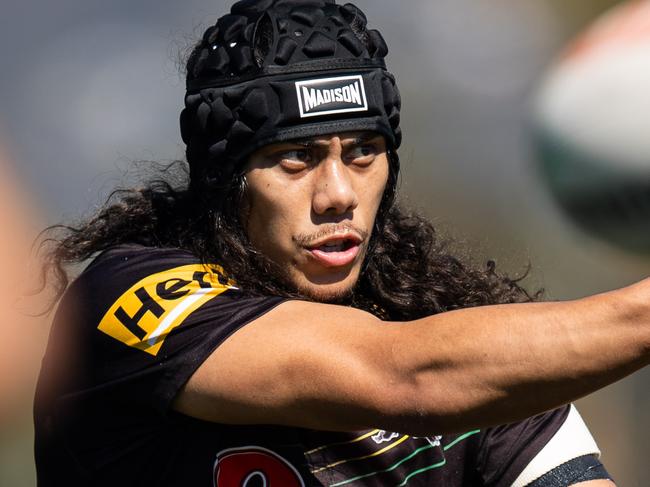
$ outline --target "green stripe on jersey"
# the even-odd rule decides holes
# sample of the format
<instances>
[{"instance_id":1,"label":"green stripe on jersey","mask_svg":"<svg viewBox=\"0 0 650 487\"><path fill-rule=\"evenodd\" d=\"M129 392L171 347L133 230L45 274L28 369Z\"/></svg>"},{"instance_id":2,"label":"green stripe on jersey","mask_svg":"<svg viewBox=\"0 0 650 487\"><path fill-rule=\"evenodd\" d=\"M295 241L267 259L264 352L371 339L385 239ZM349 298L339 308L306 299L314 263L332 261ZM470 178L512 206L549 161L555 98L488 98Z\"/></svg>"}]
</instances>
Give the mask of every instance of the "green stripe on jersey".
<instances>
[{"instance_id":1,"label":"green stripe on jersey","mask_svg":"<svg viewBox=\"0 0 650 487\"><path fill-rule=\"evenodd\" d=\"M401 465L420 453L435 447L432 445L427 445L416 450L396 463L385 469L358 476L353 478L330 485L329 487L340 487L347 484L376 475L393 471ZM423 472L444 466L446 464L446 460L415 471L409 474L397 487L402 487L406 485L411 478ZM481 430L475 430L462 435L444 447L443 448L443 452L448 450L469 437L479 433Z\"/></svg>"}]
</instances>

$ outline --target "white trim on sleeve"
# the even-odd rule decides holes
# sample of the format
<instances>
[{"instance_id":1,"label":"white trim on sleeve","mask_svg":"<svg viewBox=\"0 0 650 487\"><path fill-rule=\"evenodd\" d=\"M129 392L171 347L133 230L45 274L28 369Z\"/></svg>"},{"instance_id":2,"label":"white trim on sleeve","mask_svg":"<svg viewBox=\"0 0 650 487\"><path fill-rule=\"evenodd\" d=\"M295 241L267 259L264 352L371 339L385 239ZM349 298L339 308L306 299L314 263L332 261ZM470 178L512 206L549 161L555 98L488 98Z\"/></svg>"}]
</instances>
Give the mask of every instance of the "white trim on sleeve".
<instances>
[{"instance_id":1,"label":"white trim on sleeve","mask_svg":"<svg viewBox=\"0 0 650 487\"><path fill-rule=\"evenodd\" d=\"M573 459L586 455L593 454L600 457L600 450L576 408L572 405L569 413L564 423L542 450L538 453L514 482L511 487L524 487L555 468Z\"/></svg>"}]
</instances>

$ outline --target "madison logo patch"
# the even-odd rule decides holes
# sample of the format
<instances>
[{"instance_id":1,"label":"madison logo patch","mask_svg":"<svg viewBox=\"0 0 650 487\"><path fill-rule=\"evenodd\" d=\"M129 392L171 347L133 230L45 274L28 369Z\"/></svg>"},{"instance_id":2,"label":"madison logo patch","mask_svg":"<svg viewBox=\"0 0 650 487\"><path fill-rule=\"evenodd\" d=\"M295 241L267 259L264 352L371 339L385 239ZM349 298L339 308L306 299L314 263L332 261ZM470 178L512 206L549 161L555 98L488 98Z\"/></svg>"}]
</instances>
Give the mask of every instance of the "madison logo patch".
<instances>
[{"instance_id":1,"label":"madison logo patch","mask_svg":"<svg viewBox=\"0 0 650 487\"><path fill-rule=\"evenodd\" d=\"M234 283L226 279L222 270L219 266L187 265L148 276L133 286L116 301L102 319L98 327L99 330L126 345L156 356L160 350L165 339L173 329L179 326L190 314L215 297L234 287Z\"/></svg>"},{"instance_id":2,"label":"madison logo patch","mask_svg":"<svg viewBox=\"0 0 650 487\"><path fill-rule=\"evenodd\" d=\"M368 105L363 78L361 75L317 79L295 82L301 118L313 117L334 114L367 111Z\"/></svg>"}]
</instances>

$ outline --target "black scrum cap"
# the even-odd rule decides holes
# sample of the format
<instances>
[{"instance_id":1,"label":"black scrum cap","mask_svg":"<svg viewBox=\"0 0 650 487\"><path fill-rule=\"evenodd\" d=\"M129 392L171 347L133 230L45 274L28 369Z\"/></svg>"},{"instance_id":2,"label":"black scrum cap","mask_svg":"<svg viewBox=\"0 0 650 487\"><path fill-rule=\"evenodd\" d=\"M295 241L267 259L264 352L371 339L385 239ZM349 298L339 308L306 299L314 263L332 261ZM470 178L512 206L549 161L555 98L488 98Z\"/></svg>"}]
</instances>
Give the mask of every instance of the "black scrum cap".
<instances>
[{"instance_id":1,"label":"black scrum cap","mask_svg":"<svg viewBox=\"0 0 650 487\"><path fill-rule=\"evenodd\" d=\"M369 130L383 134L390 149L397 149L401 142L400 121L400 97L393 76L386 70L384 58L389 51L379 31L368 29L364 13L352 4L341 6L330 0L244 0L234 4L229 15L222 16L215 25L207 29L200 44L195 48L188 62L185 108L181 115L181 129L193 182L207 178L226 183L252 152L269 143L347 131Z\"/></svg>"}]
</instances>

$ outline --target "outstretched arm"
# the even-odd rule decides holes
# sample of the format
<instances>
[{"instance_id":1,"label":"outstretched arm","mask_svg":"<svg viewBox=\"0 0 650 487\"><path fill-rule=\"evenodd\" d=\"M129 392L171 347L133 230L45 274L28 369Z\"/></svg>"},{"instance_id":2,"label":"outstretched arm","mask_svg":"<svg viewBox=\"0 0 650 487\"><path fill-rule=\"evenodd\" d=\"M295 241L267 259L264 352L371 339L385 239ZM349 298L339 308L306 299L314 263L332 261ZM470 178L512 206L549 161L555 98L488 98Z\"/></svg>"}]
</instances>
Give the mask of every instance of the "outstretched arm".
<instances>
[{"instance_id":1,"label":"outstretched arm","mask_svg":"<svg viewBox=\"0 0 650 487\"><path fill-rule=\"evenodd\" d=\"M372 427L420 435L439 434L516 421L582 397L647 365L650 361L650 279L625 289L574 301L493 306L454 311L406 323L385 323L362 311L344 307L295 301L285 303L230 336L201 366L177 398L174 407L182 413L210 421L235 424L282 424L326 430L355 430Z\"/></svg>"}]
</instances>

